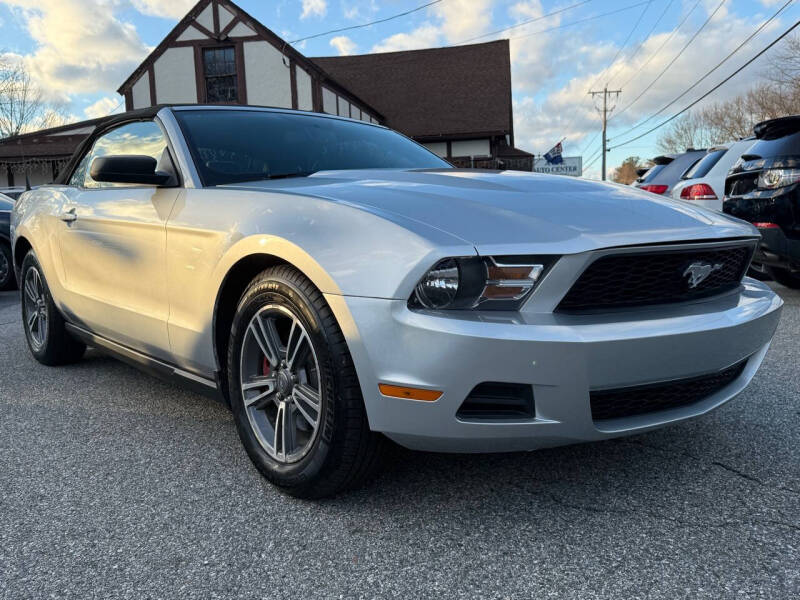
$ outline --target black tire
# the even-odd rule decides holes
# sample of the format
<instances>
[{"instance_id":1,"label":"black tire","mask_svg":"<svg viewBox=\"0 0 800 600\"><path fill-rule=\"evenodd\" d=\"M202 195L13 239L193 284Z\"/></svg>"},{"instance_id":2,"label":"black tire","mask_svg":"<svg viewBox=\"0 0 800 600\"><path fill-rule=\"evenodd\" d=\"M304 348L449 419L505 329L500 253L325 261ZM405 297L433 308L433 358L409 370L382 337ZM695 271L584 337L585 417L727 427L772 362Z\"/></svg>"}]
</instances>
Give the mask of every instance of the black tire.
<instances>
[{"instance_id":1,"label":"black tire","mask_svg":"<svg viewBox=\"0 0 800 600\"><path fill-rule=\"evenodd\" d=\"M300 272L290 266L278 266L266 270L252 281L240 300L231 330L227 360L230 400L239 435L251 460L264 477L290 495L302 498L323 498L360 485L379 469L386 438L369 430L366 412L355 368L344 337L333 314L319 290ZM319 424L305 454L295 462L281 462L272 457L261 444L247 414L242 392L240 363L248 327L255 315L267 307L277 307L290 311L308 334L319 368L318 383L321 393Z\"/></svg>"},{"instance_id":2,"label":"black tire","mask_svg":"<svg viewBox=\"0 0 800 600\"><path fill-rule=\"evenodd\" d=\"M794 289L800 289L800 274L793 273L786 269L775 267L767 267L773 279L784 286Z\"/></svg>"},{"instance_id":3,"label":"black tire","mask_svg":"<svg viewBox=\"0 0 800 600\"><path fill-rule=\"evenodd\" d=\"M761 264L753 263L747 272L747 276L751 277L760 281L769 281L773 279L769 272L767 267Z\"/></svg>"},{"instance_id":4,"label":"black tire","mask_svg":"<svg viewBox=\"0 0 800 600\"><path fill-rule=\"evenodd\" d=\"M86 347L83 343L75 339L66 331L64 319L53 300L40 265L33 251L29 251L23 261L21 272L20 290L23 324L29 348L35 359L42 364L49 366L55 366L69 364L79 361L84 355ZM42 285L42 305L41 309L47 320L47 324L41 344L34 341L32 329L28 326L30 311L29 304L26 300L26 282L28 275L33 270L37 271Z\"/></svg>"},{"instance_id":5,"label":"black tire","mask_svg":"<svg viewBox=\"0 0 800 600\"><path fill-rule=\"evenodd\" d=\"M16 285L12 255L10 246L0 239L0 291L15 289Z\"/></svg>"}]
</instances>

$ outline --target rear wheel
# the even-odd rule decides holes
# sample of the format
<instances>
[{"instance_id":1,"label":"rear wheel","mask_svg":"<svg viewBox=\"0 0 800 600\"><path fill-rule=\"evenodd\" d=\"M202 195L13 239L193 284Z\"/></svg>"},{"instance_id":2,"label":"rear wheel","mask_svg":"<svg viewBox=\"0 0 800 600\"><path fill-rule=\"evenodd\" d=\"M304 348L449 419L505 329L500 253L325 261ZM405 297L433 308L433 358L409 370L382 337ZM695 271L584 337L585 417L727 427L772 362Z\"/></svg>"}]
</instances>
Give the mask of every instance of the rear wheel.
<instances>
[{"instance_id":1,"label":"rear wheel","mask_svg":"<svg viewBox=\"0 0 800 600\"><path fill-rule=\"evenodd\" d=\"M12 256L10 247L0 240L0 291L8 290L14 288L16 283L13 267Z\"/></svg>"},{"instance_id":2,"label":"rear wheel","mask_svg":"<svg viewBox=\"0 0 800 600\"><path fill-rule=\"evenodd\" d=\"M266 270L250 284L240 301L232 328L228 356L229 392L239 435L253 463L268 480L294 496L308 498L324 497L358 485L377 468L384 441L380 435L370 431L355 369L342 333L322 294L300 273L286 265Z\"/></svg>"},{"instance_id":3,"label":"rear wheel","mask_svg":"<svg viewBox=\"0 0 800 600\"><path fill-rule=\"evenodd\" d=\"M45 365L52 366L67 364L80 360L85 352L87 346L72 337L66 330L64 320L53 300L46 282L40 264L31 250L24 259L21 274L21 299L23 323L29 348L36 360Z\"/></svg>"},{"instance_id":4,"label":"rear wheel","mask_svg":"<svg viewBox=\"0 0 800 600\"><path fill-rule=\"evenodd\" d=\"M791 272L787 269L775 267L769 267L769 271L775 281L787 287L794 289L800 289L800 274Z\"/></svg>"}]
</instances>

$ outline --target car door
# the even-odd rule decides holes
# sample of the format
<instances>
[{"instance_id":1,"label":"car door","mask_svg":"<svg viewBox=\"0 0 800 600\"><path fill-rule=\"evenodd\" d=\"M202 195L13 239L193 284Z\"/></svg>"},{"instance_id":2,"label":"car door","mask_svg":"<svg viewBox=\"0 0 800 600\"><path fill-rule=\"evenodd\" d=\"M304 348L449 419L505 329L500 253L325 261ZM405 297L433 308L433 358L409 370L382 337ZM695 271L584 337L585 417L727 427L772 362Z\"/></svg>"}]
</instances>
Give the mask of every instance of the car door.
<instances>
[{"instance_id":1,"label":"car door","mask_svg":"<svg viewBox=\"0 0 800 600\"><path fill-rule=\"evenodd\" d=\"M72 174L60 218L59 247L64 270L65 303L71 320L95 333L151 355L164 358L169 356L169 343L167 330L168 306L166 278L166 221L182 189L100 182L91 179L90 168L94 158L109 155L146 155L157 159L160 170L176 170L169 153L166 135L158 123L151 119L123 124L99 136Z\"/></svg>"}]
</instances>

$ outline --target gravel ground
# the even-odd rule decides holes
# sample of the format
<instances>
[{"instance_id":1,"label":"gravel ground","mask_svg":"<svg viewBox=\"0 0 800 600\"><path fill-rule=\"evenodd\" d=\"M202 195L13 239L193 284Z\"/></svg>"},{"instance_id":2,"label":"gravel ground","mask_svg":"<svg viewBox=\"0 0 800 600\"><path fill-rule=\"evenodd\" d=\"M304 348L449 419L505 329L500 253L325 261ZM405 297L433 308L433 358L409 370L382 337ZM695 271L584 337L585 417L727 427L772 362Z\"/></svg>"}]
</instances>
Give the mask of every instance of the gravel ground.
<instances>
[{"instance_id":1,"label":"gravel ground","mask_svg":"<svg viewBox=\"0 0 800 600\"><path fill-rule=\"evenodd\" d=\"M800 587L800 293L775 286L787 303L774 344L752 385L733 402L703 418L637 437L522 454L462 456L415 453L398 449L382 475L365 489L315 504L284 497L261 479L239 445L229 412L223 406L154 379L94 352L76 366L52 369L36 364L26 350L15 293L0 293L0 598L341 598L410 597L489 598L798 598Z\"/></svg>"}]
</instances>

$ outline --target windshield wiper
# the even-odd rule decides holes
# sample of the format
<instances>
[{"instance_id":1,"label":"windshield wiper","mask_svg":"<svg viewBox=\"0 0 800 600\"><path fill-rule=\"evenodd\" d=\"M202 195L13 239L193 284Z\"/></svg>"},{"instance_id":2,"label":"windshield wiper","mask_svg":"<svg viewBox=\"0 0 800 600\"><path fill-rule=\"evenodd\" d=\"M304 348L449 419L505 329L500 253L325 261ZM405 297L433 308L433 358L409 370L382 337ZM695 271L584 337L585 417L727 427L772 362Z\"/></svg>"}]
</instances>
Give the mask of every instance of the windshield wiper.
<instances>
[{"instance_id":1,"label":"windshield wiper","mask_svg":"<svg viewBox=\"0 0 800 600\"><path fill-rule=\"evenodd\" d=\"M309 172L288 173L278 174L269 174L261 178L267 180L288 178L303 177L307 177L315 173L313 170Z\"/></svg>"}]
</instances>

